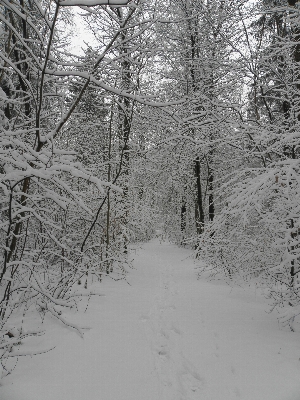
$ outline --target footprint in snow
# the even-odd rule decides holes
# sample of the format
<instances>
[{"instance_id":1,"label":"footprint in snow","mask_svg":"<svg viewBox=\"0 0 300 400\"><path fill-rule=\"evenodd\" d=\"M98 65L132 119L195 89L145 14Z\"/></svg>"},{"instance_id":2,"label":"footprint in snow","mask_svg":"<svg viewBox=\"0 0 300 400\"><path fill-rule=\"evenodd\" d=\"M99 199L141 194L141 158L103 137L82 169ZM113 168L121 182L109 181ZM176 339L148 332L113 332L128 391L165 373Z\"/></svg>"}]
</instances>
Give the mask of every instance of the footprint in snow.
<instances>
[{"instance_id":1,"label":"footprint in snow","mask_svg":"<svg viewBox=\"0 0 300 400\"><path fill-rule=\"evenodd\" d=\"M171 330L175 333L179 335L183 334L182 333L180 329L174 326L172 326Z\"/></svg>"},{"instance_id":2,"label":"footprint in snow","mask_svg":"<svg viewBox=\"0 0 300 400\"><path fill-rule=\"evenodd\" d=\"M169 358L169 356L168 352L164 350L160 350L159 352L158 350L158 356L159 354L160 358L165 359Z\"/></svg>"},{"instance_id":3,"label":"footprint in snow","mask_svg":"<svg viewBox=\"0 0 300 400\"><path fill-rule=\"evenodd\" d=\"M169 334L167 332L162 329L161 328L160 335L161 336L166 339L169 340Z\"/></svg>"},{"instance_id":4,"label":"footprint in snow","mask_svg":"<svg viewBox=\"0 0 300 400\"><path fill-rule=\"evenodd\" d=\"M142 316L138 319L140 319L140 321L145 322L149 320L149 317L147 316Z\"/></svg>"},{"instance_id":5,"label":"footprint in snow","mask_svg":"<svg viewBox=\"0 0 300 400\"><path fill-rule=\"evenodd\" d=\"M182 383L184 383L186 388L190 388L191 391L195 392L200 389L204 384L204 378L203 378L196 372L187 372L182 375Z\"/></svg>"},{"instance_id":6,"label":"footprint in snow","mask_svg":"<svg viewBox=\"0 0 300 400\"><path fill-rule=\"evenodd\" d=\"M235 387L235 388L231 390L231 394L235 396L235 398L240 398L241 396L240 389L239 391L238 387Z\"/></svg>"}]
</instances>

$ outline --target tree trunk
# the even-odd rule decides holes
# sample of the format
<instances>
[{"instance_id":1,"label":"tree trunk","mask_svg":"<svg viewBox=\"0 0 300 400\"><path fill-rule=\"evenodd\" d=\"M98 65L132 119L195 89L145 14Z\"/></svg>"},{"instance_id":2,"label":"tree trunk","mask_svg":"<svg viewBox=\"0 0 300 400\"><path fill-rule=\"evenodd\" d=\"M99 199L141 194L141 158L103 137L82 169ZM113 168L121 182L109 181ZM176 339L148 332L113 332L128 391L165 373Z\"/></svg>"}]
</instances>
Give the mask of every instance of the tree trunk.
<instances>
[{"instance_id":1,"label":"tree trunk","mask_svg":"<svg viewBox=\"0 0 300 400\"><path fill-rule=\"evenodd\" d=\"M128 187L130 155L129 152L129 141L131 128L133 105L132 100L127 97L119 98L119 113L120 117L119 130L119 136L122 143L123 160L123 164L122 166L124 179L123 188L123 213L121 221L124 227L126 227L128 223ZM121 89L127 92L132 91L132 81L131 62L129 61L129 57L124 56L121 65ZM123 31L121 34L121 41L120 52L124 54L128 53L128 38L127 31ZM124 17L122 10L118 8L117 12L121 27L123 24ZM124 236L123 250L125 255L128 253L127 244L128 246L127 240Z\"/></svg>"},{"instance_id":2,"label":"tree trunk","mask_svg":"<svg viewBox=\"0 0 300 400\"><path fill-rule=\"evenodd\" d=\"M200 159L198 155L195 161L195 174L197 186L197 190L196 209L196 224L197 234L199 235L203 233L204 227L204 212L202 195L201 176L201 170Z\"/></svg>"},{"instance_id":3,"label":"tree trunk","mask_svg":"<svg viewBox=\"0 0 300 400\"><path fill-rule=\"evenodd\" d=\"M186 201L184 200L182 200L181 211L181 243L183 246L185 238L186 222Z\"/></svg>"},{"instance_id":4,"label":"tree trunk","mask_svg":"<svg viewBox=\"0 0 300 400\"><path fill-rule=\"evenodd\" d=\"M213 174L211 170L209 170L208 182L209 196L209 221L213 221L215 213L214 201L213 190L213 183L214 179Z\"/></svg>"}]
</instances>

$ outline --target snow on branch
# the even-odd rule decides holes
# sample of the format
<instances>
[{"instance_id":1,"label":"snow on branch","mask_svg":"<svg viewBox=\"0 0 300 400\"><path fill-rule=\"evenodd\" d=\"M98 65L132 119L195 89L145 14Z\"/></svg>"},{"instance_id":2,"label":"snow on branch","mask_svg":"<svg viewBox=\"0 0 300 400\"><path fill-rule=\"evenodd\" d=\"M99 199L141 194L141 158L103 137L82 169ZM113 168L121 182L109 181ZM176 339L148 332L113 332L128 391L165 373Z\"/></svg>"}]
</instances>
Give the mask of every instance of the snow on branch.
<instances>
[{"instance_id":1,"label":"snow on branch","mask_svg":"<svg viewBox=\"0 0 300 400\"><path fill-rule=\"evenodd\" d=\"M131 0L60 0L59 4L61 5L59 6L82 6L91 7L95 6L104 5L114 7L123 7L129 5L130 1Z\"/></svg>"}]
</instances>

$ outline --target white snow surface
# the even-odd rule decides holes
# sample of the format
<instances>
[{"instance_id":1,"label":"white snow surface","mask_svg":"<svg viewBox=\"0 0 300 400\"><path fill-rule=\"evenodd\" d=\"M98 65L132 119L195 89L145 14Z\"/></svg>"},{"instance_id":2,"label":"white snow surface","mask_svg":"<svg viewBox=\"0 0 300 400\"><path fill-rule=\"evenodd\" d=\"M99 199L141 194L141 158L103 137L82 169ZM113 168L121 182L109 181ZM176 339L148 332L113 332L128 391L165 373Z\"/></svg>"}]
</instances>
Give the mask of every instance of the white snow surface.
<instances>
[{"instance_id":1,"label":"white snow surface","mask_svg":"<svg viewBox=\"0 0 300 400\"><path fill-rule=\"evenodd\" d=\"M188 256L190 252L167 243L159 244L158 240L154 240L133 253L135 269L130 270L127 281L117 281L107 278L101 283L93 283L94 289L102 294L91 299L85 313L87 301L83 300L80 305L80 311L71 315L72 321L91 328L85 331L83 339L74 331L47 317L41 328L46 328L46 334L20 345L20 350L29 351L31 346L40 350L57 346L52 351L32 357L21 357L12 374L3 379L0 391L0 400L235 400L300 400L300 338L299 325L295 324L295 333L278 324L276 313L269 313L266 299L254 288L232 288L222 282L197 279L194 262Z\"/></svg>"}]
</instances>

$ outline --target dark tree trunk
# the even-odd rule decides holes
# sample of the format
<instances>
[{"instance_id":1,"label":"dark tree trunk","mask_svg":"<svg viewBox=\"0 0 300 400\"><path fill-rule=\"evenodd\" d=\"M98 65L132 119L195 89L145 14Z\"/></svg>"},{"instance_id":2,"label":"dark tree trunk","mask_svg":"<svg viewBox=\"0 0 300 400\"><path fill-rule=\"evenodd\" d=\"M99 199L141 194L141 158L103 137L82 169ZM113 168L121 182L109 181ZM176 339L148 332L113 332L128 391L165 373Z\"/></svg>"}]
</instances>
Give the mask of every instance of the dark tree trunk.
<instances>
[{"instance_id":1,"label":"dark tree trunk","mask_svg":"<svg viewBox=\"0 0 300 400\"><path fill-rule=\"evenodd\" d=\"M181 207L181 234L182 234L181 239L181 243L183 246L185 238L186 222L186 203L183 199Z\"/></svg>"},{"instance_id":2,"label":"dark tree trunk","mask_svg":"<svg viewBox=\"0 0 300 400\"><path fill-rule=\"evenodd\" d=\"M213 221L215 213L214 199L213 192L213 183L214 179L213 174L211 170L209 170L208 184L209 194L209 221Z\"/></svg>"},{"instance_id":3,"label":"dark tree trunk","mask_svg":"<svg viewBox=\"0 0 300 400\"><path fill-rule=\"evenodd\" d=\"M128 184L130 164L130 154L129 141L130 137L133 108L133 101L127 97L119 98L119 113L120 117L119 130L119 137L122 144L121 151L123 154L122 170L124 178L123 187L123 209L122 222L125 227L128 223ZM132 92L132 76L131 63L128 57L125 57L121 63L121 89L127 92ZM127 43L128 39L127 31L123 31L121 35L120 34L122 44L120 48L121 53L124 54L128 53ZM123 11L121 9L117 9L117 13L121 26L123 25L124 19ZM127 244L128 246L127 239L124 238L124 254L128 254Z\"/></svg>"},{"instance_id":4,"label":"dark tree trunk","mask_svg":"<svg viewBox=\"0 0 300 400\"><path fill-rule=\"evenodd\" d=\"M186 228L186 203L184 202L181 207L181 231L183 234Z\"/></svg>"},{"instance_id":5,"label":"dark tree trunk","mask_svg":"<svg viewBox=\"0 0 300 400\"><path fill-rule=\"evenodd\" d=\"M197 186L197 190L196 209L196 224L197 234L202 234L204 229L204 216L203 201L202 196L201 175L201 170L200 159L198 155L195 161L195 174Z\"/></svg>"}]
</instances>

